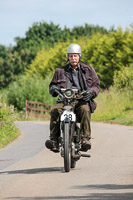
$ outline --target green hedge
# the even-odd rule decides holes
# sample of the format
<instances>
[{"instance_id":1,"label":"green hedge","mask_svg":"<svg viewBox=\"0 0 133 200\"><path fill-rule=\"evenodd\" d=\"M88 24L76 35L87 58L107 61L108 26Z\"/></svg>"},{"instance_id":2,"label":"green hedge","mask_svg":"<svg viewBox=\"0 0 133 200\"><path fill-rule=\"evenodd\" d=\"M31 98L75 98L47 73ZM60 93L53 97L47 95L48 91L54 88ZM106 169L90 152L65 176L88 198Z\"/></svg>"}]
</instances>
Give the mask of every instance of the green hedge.
<instances>
[{"instance_id":1,"label":"green hedge","mask_svg":"<svg viewBox=\"0 0 133 200\"><path fill-rule=\"evenodd\" d=\"M37 76L29 77L24 76L20 76L17 81L12 83L9 87L7 96L9 105L13 105L20 110L23 110L25 107L25 100L40 102L51 104L55 104L56 99L51 97L49 93L49 85L51 78L52 77L47 76L45 80L41 79Z\"/></svg>"}]
</instances>

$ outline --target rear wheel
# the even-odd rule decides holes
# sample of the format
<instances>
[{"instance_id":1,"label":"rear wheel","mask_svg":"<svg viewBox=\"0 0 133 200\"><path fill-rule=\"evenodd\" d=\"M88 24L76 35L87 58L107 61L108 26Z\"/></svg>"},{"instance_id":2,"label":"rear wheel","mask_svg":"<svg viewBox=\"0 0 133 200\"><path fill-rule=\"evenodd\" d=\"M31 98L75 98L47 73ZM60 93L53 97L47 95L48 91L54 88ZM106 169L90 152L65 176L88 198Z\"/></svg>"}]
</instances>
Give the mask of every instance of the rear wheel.
<instances>
[{"instance_id":1,"label":"rear wheel","mask_svg":"<svg viewBox=\"0 0 133 200\"><path fill-rule=\"evenodd\" d=\"M71 167L71 146L70 143L71 145L70 138L70 124L68 123L64 123L64 166L65 172L69 172Z\"/></svg>"}]
</instances>

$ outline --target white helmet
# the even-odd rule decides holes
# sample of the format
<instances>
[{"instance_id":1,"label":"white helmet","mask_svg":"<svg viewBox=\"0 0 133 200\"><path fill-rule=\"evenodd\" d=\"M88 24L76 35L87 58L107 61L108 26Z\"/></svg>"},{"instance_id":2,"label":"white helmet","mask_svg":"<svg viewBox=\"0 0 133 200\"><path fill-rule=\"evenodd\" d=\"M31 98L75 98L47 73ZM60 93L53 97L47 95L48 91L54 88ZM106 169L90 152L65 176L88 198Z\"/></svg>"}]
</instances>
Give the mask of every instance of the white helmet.
<instances>
[{"instance_id":1,"label":"white helmet","mask_svg":"<svg viewBox=\"0 0 133 200\"><path fill-rule=\"evenodd\" d=\"M68 54L71 53L79 54L81 59L81 48L78 44L72 43L74 44L70 44L68 47L66 56L68 59Z\"/></svg>"}]
</instances>

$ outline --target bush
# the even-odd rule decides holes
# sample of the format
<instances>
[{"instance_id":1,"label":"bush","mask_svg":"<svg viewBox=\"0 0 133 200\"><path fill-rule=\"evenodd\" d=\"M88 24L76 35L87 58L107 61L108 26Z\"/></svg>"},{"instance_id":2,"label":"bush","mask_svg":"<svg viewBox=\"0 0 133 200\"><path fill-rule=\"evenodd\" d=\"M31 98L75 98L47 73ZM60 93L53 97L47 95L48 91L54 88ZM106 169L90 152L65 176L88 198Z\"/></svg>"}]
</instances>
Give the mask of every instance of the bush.
<instances>
[{"instance_id":1,"label":"bush","mask_svg":"<svg viewBox=\"0 0 133 200\"><path fill-rule=\"evenodd\" d=\"M131 90L133 90L133 64L132 64L127 67L122 67L120 71L116 71L114 77L114 85L117 90L119 89L121 90L125 88Z\"/></svg>"},{"instance_id":2,"label":"bush","mask_svg":"<svg viewBox=\"0 0 133 200\"><path fill-rule=\"evenodd\" d=\"M47 76L45 80L44 79L40 79L40 77L36 76L30 77L32 76L25 77L27 76L20 76L18 80L10 85L8 91L8 103L13 105L20 110L23 110L25 107L25 103L26 99L30 101L42 102L44 103L51 104L55 104L55 98L52 98L50 94L49 93L49 85L51 78L50 76Z\"/></svg>"}]
</instances>

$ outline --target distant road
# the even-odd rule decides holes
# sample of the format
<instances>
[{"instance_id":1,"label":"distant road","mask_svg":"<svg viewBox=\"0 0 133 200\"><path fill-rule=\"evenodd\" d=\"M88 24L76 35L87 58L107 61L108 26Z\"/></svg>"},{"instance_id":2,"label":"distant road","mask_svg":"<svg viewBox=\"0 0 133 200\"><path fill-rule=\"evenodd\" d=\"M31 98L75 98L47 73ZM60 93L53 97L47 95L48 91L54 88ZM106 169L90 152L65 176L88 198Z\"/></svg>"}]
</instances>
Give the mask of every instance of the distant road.
<instances>
[{"instance_id":1,"label":"distant road","mask_svg":"<svg viewBox=\"0 0 133 200\"><path fill-rule=\"evenodd\" d=\"M22 133L20 137L5 148L0 150L0 200L8 199L13 200L67 200L133 200L133 127L107 124L103 123L92 123L92 146L92 150L90 150L91 158L81 158L77 163L77 167L69 172L71 173L65 173L63 169L63 160L60 156L60 154L56 154L46 149L44 144L49 135L49 122L39 122L16 122L16 125L21 129Z\"/></svg>"}]
</instances>

